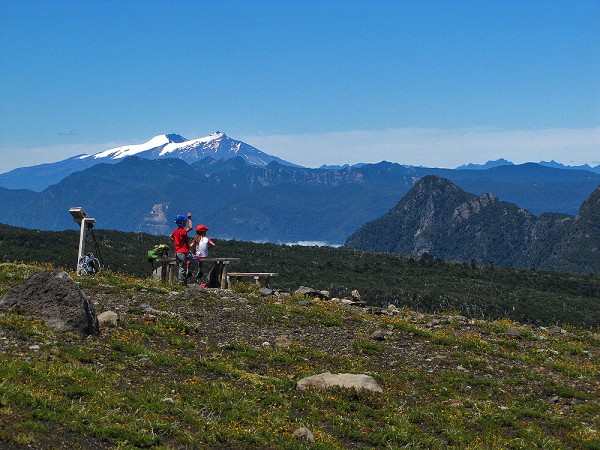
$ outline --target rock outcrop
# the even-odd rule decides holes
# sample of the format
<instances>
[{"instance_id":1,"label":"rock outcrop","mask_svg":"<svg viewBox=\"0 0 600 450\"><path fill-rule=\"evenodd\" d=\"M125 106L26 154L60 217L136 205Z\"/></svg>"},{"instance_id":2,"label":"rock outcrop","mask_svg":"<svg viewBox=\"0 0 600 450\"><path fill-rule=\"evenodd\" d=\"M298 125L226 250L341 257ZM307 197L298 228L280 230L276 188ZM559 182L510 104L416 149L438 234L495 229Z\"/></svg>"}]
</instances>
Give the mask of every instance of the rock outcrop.
<instances>
[{"instance_id":1,"label":"rock outcrop","mask_svg":"<svg viewBox=\"0 0 600 450\"><path fill-rule=\"evenodd\" d=\"M60 331L71 331L78 332L84 335L98 335L100 331L98 321L93 306L87 297L81 290L78 285L66 272L59 270L53 271L41 271L34 274L21 284L14 287L6 293L0 301L0 308L17 312L44 320L50 327Z\"/></svg>"}]
</instances>

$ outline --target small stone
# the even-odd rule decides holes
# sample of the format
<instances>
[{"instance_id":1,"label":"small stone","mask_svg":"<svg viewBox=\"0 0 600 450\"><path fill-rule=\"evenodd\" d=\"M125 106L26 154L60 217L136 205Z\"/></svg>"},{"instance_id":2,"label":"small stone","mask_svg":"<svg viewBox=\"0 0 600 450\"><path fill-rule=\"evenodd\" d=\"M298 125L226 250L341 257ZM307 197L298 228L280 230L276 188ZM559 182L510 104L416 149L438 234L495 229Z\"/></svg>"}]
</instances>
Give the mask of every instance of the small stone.
<instances>
[{"instance_id":1,"label":"small stone","mask_svg":"<svg viewBox=\"0 0 600 450\"><path fill-rule=\"evenodd\" d=\"M383 341L386 339L383 331L381 330L376 330L371 336L372 339L378 341Z\"/></svg>"},{"instance_id":2,"label":"small stone","mask_svg":"<svg viewBox=\"0 0 600 450\"><path fill-rule=\"evenodd\" d=\"M314 442L314 438L313 434L309 429L305 427L301 427L295 431L294 432L292 436L297 439L306 443L312 443Z\"/></svg>"},{"instance_id":3,"label":"small stone","mask_svg":"<svg viewBox=\"0 0 600 450\"><path fill-rule=\"evenodd\" d=\"M305 286L301 286L295 291L295 295L302 296L311 297L315 297L319 296L319 291L318 291L313 288Z\"/></svg>"},{"instance_id":4,"label":"small stone","mask_svg":"<svg viewBox=\"0 0 600 450\"><path fill-rule=\"evenodd\" d=\"M33 346L29 346L29 349L34 351L38 351L40 350L40 346L38 345L31 345Z\"/></svg>"},{"instance_id":5,"label":"small stone","mask_svg":"<svg viewBox=\"0 0 600 450\"><path fill-rule=\"evenodd\" d=\"M449 318L451 322L467 322L468 319L466 317L459 315L455 315L457 316L450 316Z\"/></svg>"},{"instance_id":6,"label":"small stone","mask_svg":"<svg viewBox=\"0 0 600 450\"><path fill-rule=\"evenodd\" d=\"M276 349L288 347L292 344L292 340L286 335L282 335L284 336L277 337L275 340L274 346Z\"/></svg>"},{"instance_id":7,"label":"small stone","mask_svg":"<svg viewBox=\"0 0 600 450\"><path fill-rule=\"evenodd\" d=\"M504 333L508 336L520 338L521 336L521 332L516 328L511 328L506 331L508 332Z\"/></svg>"},{"instance_id":8,"label":"small stone","mask_svg":"<svg viewBox=\"0 0 600 450\"><path fill-rule=\"evenodd\" d=\"M314 305L314 301L310 300L303 300L299 302L298 301L298 306L302 306L306 307Z\"/></svg>"},{"instance_id":9,"label":"small stone","mask_svg":"<svg viewBox=\"0 0 600 450\"><path fill-rule=\"evenodd\" d=\"M105 311L98 315L97 318L100 326L117 326L118 320L119 319L118 314L112 311Z\"/></svg>"}]
</instances>

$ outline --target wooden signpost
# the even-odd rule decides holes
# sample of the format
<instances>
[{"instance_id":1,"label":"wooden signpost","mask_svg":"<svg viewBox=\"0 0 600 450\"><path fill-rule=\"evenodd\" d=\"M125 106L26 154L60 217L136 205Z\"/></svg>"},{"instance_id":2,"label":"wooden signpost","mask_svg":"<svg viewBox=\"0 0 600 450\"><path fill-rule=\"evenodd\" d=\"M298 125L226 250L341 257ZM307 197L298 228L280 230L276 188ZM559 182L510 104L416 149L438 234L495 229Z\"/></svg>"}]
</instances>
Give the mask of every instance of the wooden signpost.
<instances>
[{"instance_id":1,"label":"wooden signpost","mask_svg":"<svg viewBox=\"0 0 600 450\"><path fill-rule=\"evenodd\" d=\"M77 275L81 275L81 263L83 260L82 258L85 254L85 239L87 230L93 228L96 219L88 217L83 208L79 207L72 207L69 211L73 218L75 222L80 225L80 235L78 255L77 262Z\"/></svg>"}]
</instances>

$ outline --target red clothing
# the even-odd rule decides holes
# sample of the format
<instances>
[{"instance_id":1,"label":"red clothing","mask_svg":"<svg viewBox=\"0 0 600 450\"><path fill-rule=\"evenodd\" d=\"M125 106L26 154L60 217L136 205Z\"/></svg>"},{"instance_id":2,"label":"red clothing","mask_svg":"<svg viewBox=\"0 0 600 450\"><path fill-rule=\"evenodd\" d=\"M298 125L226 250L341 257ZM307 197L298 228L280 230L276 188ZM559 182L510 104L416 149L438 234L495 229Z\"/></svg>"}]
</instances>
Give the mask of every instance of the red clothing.
<instances>
[{"instance_id":1,"label":"red clothing","mask_svg":"<svg viewBox=\"0 0 600 450\"><path fill-rule=\"evenodd\" d=\"M174 241L175 253L188 253L189 251L188 239L187 232L185 228L176 228L171 235Z\"/></svg>"}]
</instances>

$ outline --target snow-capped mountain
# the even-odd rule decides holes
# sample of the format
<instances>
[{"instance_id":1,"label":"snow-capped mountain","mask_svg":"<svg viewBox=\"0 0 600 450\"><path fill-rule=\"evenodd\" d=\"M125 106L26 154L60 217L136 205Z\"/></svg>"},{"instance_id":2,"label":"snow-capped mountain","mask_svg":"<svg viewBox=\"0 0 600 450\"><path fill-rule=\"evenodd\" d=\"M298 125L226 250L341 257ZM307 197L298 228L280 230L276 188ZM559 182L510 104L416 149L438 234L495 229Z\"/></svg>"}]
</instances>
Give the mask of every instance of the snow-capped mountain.
<instances>
[{"instance_id":1,"label":"snow-capped mountain","mask_svg":"<svg viewBox=\"0 0 600 450\"><path fill-rule=\"evenodd\" d=\"M214 159L226 159L239 156L251 165L265 166L274 161L285 165L296 166L291 163L263 152L252 146L241 141L232 139L222 132L217 132L208 136L196 139L189 140L177 134L169 134L156 136L144 144L129 145L107 150L91 155L81 155L79 159L93 158L94 160L117 159L129 156L136 156L148 159L169 158L178 158L190 163L198 161L206 157L210 157Z\"/></svg>"},{"instance_id":2,"label":"snow-capped mountain","mask_svg":"<svg viewBox=\"0 0 600 450\"><path fill-rule=\"evenodd\" d=\"M300 167L296 165L266 153L244 142L232 139L222 132L217 132L208 136L196 139L189 140L177 134L166 134L156 136L144 143L123 146L106 150L93 154L84 154L72 157L61 161L16 169L0 175L0 187L12 189L28 189L36 191L40 191L51 185L56 183L72 173L86 169L100 163L117 163L126 157L133 156L146 159L178 158L183 160L189 164L210 157L217 160L240 157L250 164L263 167L274 161L287 166Z\"/></svg>"}]
</instances>

